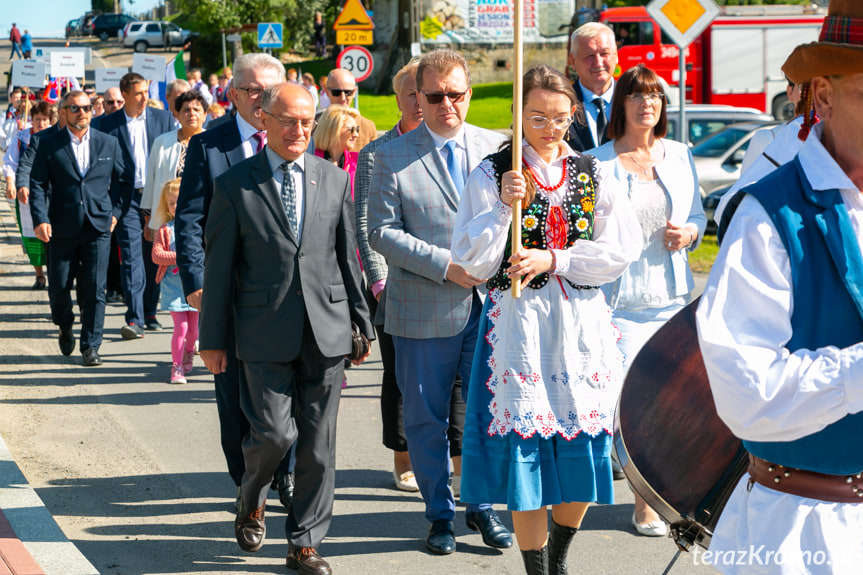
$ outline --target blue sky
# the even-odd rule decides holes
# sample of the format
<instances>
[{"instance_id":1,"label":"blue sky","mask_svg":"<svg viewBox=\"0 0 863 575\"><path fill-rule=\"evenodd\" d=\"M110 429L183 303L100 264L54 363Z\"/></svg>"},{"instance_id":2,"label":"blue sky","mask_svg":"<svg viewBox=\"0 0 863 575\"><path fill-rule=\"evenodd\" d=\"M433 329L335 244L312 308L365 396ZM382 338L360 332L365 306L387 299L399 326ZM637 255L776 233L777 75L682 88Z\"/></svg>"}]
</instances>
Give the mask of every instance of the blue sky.
<instances>
[{"instance_id":1,"label":"blue sky","mask_svg":"<svg viewBox=\"0 0 863 575\"><path fill-rule=\"evenodd\" d=\"M8 33L14 21L21 30L28 29L34 38L43 37L63 37L66 23L70 20L79 17L91 8L90 0L15 0L3 3L1 29L4 38L8 38ZM126 11L137 13L150 9L160 4L162 0L135 0L131 4L127 0L122 3Z\"/></svg>"}]
</instances>

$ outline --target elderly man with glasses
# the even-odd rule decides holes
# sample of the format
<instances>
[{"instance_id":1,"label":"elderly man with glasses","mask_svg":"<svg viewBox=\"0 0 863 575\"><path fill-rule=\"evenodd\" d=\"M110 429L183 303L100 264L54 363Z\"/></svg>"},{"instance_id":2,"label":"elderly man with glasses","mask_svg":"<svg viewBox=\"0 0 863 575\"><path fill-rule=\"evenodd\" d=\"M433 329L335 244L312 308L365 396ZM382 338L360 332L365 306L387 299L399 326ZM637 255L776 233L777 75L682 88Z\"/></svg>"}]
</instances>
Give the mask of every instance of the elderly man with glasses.
<instances>
[{"instance_id":1,"label":"elderly man with glasses","mask_svg":"<svg viewBox=\"0 0 863 575\"><path fill-rule=\"evenodd\" d=\"M98 352L102 339L106 297L105 290L111 233L131 198L132 184L126 169L119 141L115 137L90 129L92 109L89 98L83 91L71 91L61 103L60 114L65 117L66 128L40 140L30 178L30 200L36 238L48 244L49 298L53 323L59 326L59 345L63 355L70 355L76 345L72 331L74 316L71 294L72 284L76 284L81 319L80 348L85 366L99 366L102 362Z\"/></svg>"},{"instance_id":2,"label":"elderly man with glasses","mask_svg":"<svg viewBox=\"0 0 863 575\"><path fill-rule=\"evenodd\" d=\"M296 444L297 472L293 509L285 521L288 542L287 567L308 575L329 575L332 569L317 551L330 525L334 498L336 424L346 355L351 353L351 322L369 339L374 339L358 260L350 182L347 173L328 162L306 152L314 121L314 101L306 89L299 84L286 83L266 88L261 100L267 144L263 152L235 165L216 179L206 232L207 249L201 319L201 356L209 370L218 374L226 368L229 345L234 346L244 374L238 395L252 428L243 444L246 467L242 482L242 500L235 519L235 536L241 548L254 553L264 544L267 487L289 448ZM369 355L354 359L357 366Z\"/></svg>"},{"instance_id":3,"label":"elderly man with glasses","mask_svg":"<svg viewBox=\"0 0 863 575\"><path fill-rule=\"evenodd\" d=\"M285 81L284 65L270 55L257 53L238 56L233 65L233 79L230 97L237 110L236 115L215 127L192 137L189 142L175 216L175 229L177 260L185 295L189 304L200 311L204 277L204 237L215 178L245 159L263 150L267 140L262 118L261 97L264 89ZM239 390L241 375L235 353L232 318L228 316L226 328L228 340L226 369L214 377L222 447L229 473L237 488L237 506L240 498L240 487L245 470L242 442L249 430L249 423L240 406ZM293 480L287 456L272 480L283 505L290 506L293 490Z\"/></svg>"},{"instance_id":4,"label":"elderly man with glasses","mask_svg":"<svg viewBox=\"0 0 863 575\"><path fill-rule=\"evenodd\" d=\"M424 124L377 149L369 196L368 223L370 246L388 260L387 286L379 305L384 312L384 331L392 335L396 356L396 380L402 394L405 430L411 463L426 506L426 517L431 523L425 545L434 554L453 554L456 546L454 533L455 499L448 484L450 449L447 433L454 382L457 373L469 380L487 278L475 278L451 260L450 247L459 199L467 177L485 156L497 150L505 136L465 123L471 95L470 77L465 59L452 50L436 50L425 55L417 68L416 81ZM498 549L512 546L512 537L489 504L467 506L467 527L480 531L485 544Z\"/></svg>"}]
</instances>

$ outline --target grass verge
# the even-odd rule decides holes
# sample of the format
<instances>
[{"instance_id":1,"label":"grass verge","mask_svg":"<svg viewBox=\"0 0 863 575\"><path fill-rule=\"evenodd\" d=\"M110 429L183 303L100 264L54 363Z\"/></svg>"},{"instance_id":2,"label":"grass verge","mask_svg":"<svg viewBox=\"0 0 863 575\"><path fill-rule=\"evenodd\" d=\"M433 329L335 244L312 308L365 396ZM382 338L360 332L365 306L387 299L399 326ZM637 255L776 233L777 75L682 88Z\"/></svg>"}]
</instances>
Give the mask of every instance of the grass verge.
<instances>
[{"instance_id":1,"label":"grass verge","mask_svg":"<svg viewBox=\"0 0 863 575\"><path fill-rule=\"evenodd\" d=\"M497 83L474 86L467 119L469 123L488 129L505 129L511 127L512 83ZM361 91L359 95L359 109L363 116L374 121L379 130L389 130L399 119L395 95L377 95Z\"/></svg>"},{"instance_id":2,"label":"grass verge","mask_svg":"<svg viewBox=\"0 0 863 575\"><path fill-rule=\"evenodd\" d=\"M709 235L705 234L699 247L689 254L689 265L693 272L702 273L709 273L716 257L718 253L719 247L716 235Z\"/></svg>"}]
</instances>

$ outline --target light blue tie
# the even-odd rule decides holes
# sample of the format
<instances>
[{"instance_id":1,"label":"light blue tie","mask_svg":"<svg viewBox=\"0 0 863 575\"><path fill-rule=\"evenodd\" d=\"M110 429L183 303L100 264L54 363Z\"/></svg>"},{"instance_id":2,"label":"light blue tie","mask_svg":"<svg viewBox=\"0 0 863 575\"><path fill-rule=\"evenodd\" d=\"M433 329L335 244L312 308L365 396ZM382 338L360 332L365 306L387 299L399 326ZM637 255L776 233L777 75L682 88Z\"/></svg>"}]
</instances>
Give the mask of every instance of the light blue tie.
<instances>
[{"instance_id":1,"label":"light blue tie","mask_svg":"<svg viewBox=\"0 0 863 575\"><path fill-rule=\"evenodd\" d=\"M283 204L291 230L298 239L298 224L296 212L296 193L294 181L292 175L293 162L284 162L281 166L283 171L284 177L280 193Z\"/></svg>"},{"instance_id":2,"label":"light blue tie","mask_svg":"<svg viewBox=\"0 0 863 575\"><path fill-rule=\"evenodd\" d=\"M455 142L452 140L446 142L445 147L448 151L447 164L447 169L451 177L458 195L461 196L465 183L463 171L455 152Z\"/></svg>"}]
</instances>

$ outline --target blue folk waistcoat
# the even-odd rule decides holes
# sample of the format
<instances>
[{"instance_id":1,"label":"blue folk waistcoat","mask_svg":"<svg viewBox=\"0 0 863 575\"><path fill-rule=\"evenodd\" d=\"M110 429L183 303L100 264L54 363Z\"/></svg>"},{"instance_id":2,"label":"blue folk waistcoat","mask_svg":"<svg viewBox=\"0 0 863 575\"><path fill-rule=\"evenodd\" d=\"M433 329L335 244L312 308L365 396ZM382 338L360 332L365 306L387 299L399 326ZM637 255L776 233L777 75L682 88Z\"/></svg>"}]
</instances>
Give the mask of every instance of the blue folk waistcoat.
<instances>
[{"instance_id":1,"label":"blue folk waistcoat","mask_svg":"<svg viewBox=\"0 0 863 575\"><path fill-rule=\"evenodd\" d=\"M845 205L838 190L813 190L799 161L795 159L744 191L756 198L766 210L778 232L789 256L794 303L791 323L793 334L786 347L792 352L801 349L813 350L826 346L847 347L863 341L863 258ZM851 474L863 471L863 412L846 416L818 432L794 441L780 442L743 441L749 452L768 461L789 467L837 475Z\"/></svg>"}]
</instances>

